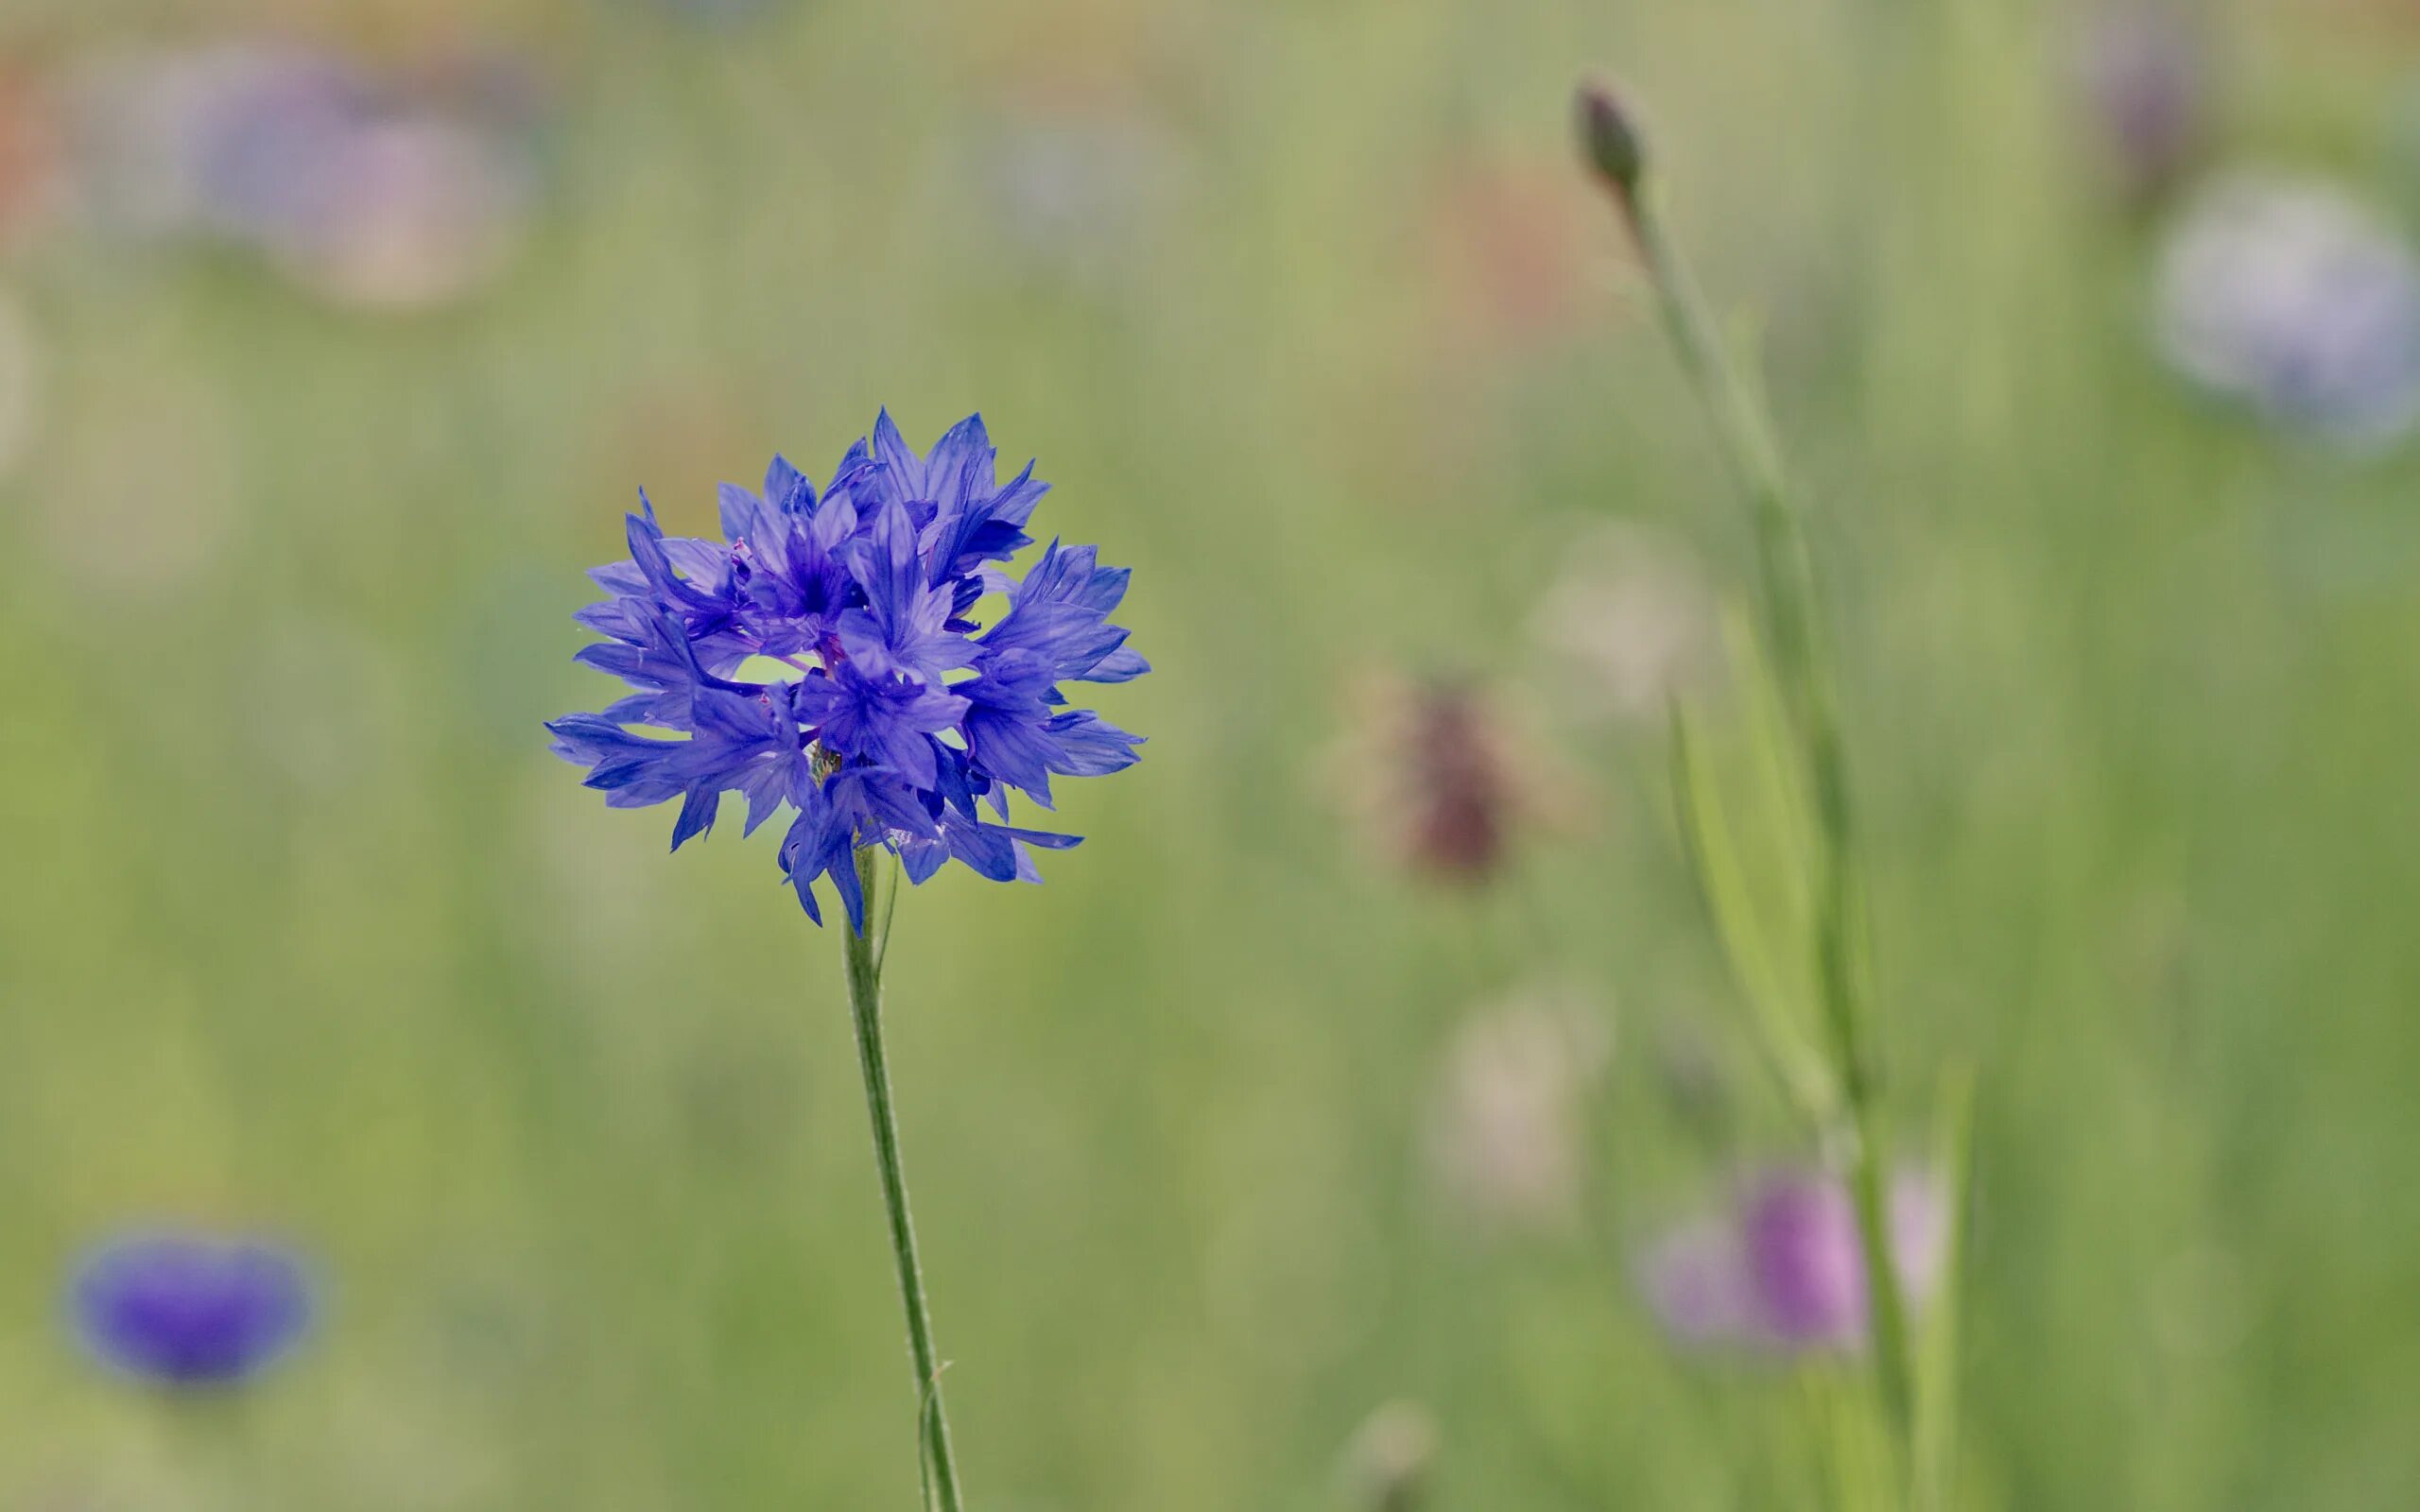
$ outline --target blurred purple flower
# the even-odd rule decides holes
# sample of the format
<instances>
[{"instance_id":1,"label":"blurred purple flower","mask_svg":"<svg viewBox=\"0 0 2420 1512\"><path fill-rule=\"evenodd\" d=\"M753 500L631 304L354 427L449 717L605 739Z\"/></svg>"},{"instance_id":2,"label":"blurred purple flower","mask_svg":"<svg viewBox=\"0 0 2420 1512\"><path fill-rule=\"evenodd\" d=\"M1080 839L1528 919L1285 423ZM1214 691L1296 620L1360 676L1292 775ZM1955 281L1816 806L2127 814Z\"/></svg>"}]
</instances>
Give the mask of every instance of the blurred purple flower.
<instances>
[{"instance_id":1,"label":"blurred purple flower","mask_svg":"<svg viewBox=\"0 0 2420 1512\"><path fill-rule=\"evenodd\" d=\"M233 47L191 60L192 113L182 122L196 194L195 209L203 223L231 237L276 241L322 214L327 203L343 193L342 152L352 134L383 107L367 77L335 58L304 51L259 51Z\"/></svg>"},{"instance_id":2,"label":"blurred purple flower","mask_svg":"<svg viewBox=\"0 0 2420 1512\"><path fill-rule=\"evenodd\" d=\"M294 198L313 194L312 173L292 183L294 162L315 131L339 131L363 106L350 74L322 55L293 47L223 43L197 49L115 56L89 66L72 82L69 115L70 156L82 204L107 231L152 236L248 235L262 216L278 216Z\"/></svg>"},{"instance_id":3,"label":"blurred purple flower","mask_svg":"<svg viewBox=\"0 0 2420 1512\"><path fill-rule=\"evenodd\" d=\"M474 60L450 71L406 77L375 73L341 57L297 47L232 43L195 51L120 60L93 74L78 95L75 153L87 201L104 225L148 235L213 238L257 250L310 290L344 303L412 308L442 302L477 288L502 267L519 242L536 192L533 88L507 60Z\"/></svg>"},{"instance_id":4,"label":"blurred purple flower","mask_svg":"<svg viewBox=\"0 0 2420 1512\"><path fill-rule=\"evenodd\" d=\"M2221 395L2249 404L2271 419L2347 442L2380 444L2402 433L2420 413L2420 267L2405 244L2364 206L2323 182L2239 173L2203 190L2169 234L2158 268L2156 325L2162 352L2183 374Z\"/></svg>"},{"instance_id":5,"label":"blurred purple flower","mask_svg":"<svg viewBox=\"0 0 2420 1512\"><path fill-rule=\"evenodd\" d=\"M2076 81L2104 171L2120 196L2137 202L2152 199L2169 188L2201 153L2208 137L2209 69L2202 31L2179 9L2165 5L2128 4L2105 9L2088 20L2077 40Z\"/></svg>"},{"instance_id":6,"label":"blurred purple flower","mask_svg":"<svg viewBox=\"0 0 2420 1512\"><path fill-rule=\"evenodd\" d=\"M1750 1185L1733 1211L1689 1221L1667 1233L1641 1257L1640 1282L1651 1305L1674 1339L1691 1346L1749 1344L1786 1351L1861 1348L1868 1325L1863 1257L1854 1205L1839 1179L1806 1171L1769 1173ZM1891 1205L1893 1260L1911 1301L1920 1303L1931 1294L1940 1275L1945 1214L1930 1179L1909 1172L1894 1182Z\"/></svg>"},{"instance_id":7,"label":"blurred purple flower","mask_svg":"<svg viewBox=\"0 0 2420 1512\"><path fill-rule=\"evenodd\" d=\"M132 1376L178 1387L224 1385L249 1379L287 1352L306 1332L314 1311L311 1289L300 1260L288 1250L267 1243L181 1231L162 1231L120 1238L100 1247L78 1267L68 1297L72 1319L82 1341L105 1364Z\"/></svg>"}]
</instances>

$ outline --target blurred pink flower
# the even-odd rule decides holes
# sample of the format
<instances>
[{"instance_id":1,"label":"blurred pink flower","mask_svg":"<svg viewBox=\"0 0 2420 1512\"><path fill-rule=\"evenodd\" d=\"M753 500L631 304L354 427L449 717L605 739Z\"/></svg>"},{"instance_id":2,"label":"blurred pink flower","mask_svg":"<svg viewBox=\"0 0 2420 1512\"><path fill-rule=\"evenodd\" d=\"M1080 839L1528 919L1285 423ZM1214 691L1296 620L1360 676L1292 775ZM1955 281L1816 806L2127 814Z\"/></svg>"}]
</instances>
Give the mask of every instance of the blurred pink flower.
<instances>
[{"instance_id":1,"label":"blurred pink flower","mask_svg":"<svg viewBox=\"0 0 2420 1512\"><path fill-rule=\"evenodd\" d=\"M1668 1231L1640 1256L1641 1291L1674 1340L1688 1346L1750 1345L1783 1350L1861 1349L1868 1326L1863 1246L1853 1202L1839 1178L1813 1171L1781 1170L1756 1177L1727 1211L1692 1218ZM1922 1173L1903 1172L1893 1184L1890 1205L1893 1260L1911 1304L1930 1297L1941 1273L1947 1219L1937 1185Z\"/></svg>"}]
</instances>

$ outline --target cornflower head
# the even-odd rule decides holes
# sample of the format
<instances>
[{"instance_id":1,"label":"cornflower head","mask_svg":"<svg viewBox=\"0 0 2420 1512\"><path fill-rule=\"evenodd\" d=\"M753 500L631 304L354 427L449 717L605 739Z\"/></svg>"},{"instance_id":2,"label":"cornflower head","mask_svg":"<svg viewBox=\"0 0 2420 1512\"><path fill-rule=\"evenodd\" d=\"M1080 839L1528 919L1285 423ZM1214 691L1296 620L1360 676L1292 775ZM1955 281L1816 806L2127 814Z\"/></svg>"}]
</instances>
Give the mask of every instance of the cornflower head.
<instances>
[{"instance_id":1,"label":"cornflower head","mask_svg":"<svg viewBox=\"0 0 2420 1512\"><path fill-rule=\"evenodd\" d=\"M591 573L609 596L576 616L605 638L578 656L634 690L598 713L573 714L549 723L556 753L590 769L584 782L619 808L680 800L673 848L711 829L725 793L744 795L747 833L789 810L780 865L809 918L822 921L814 884L828 876L855 932L865 931L865 899L856 852L870 846L895 851L910 883L922 884L953 859L992 881L1039 881L1031 850L1072 848L1079 837L1011 824L1011 790L1049 809L1054 777L1100 776L1133 765L1141 739L1067 702L1064 684L1128 682L1150 669L1108 619L1125 593L1129 572L1099 565L1095 548L1052 542L1015 578L1001 567L1033 541L1025 529L1046 489L1028 465L1004 484L981 417L968 417L920 455L884 411L821 487L777 455L758 493L726 484L720 491L721 541L666 536L644 494L626 529L630 557ZM977 612L995 593L1006 606L986 624Z\"/></svg>"},{"instance_id":2,"label":"cornflower head","mask_svg":"<svg viewBox=\"0 0 2420 1512\"><path fill-rule=\"evenodd\" d=\"M166 1229L123 1237L99 1246L78 1267L70 1283L68 1308L75 1330L95 1357L126 1375L182 1389L229 1385L251 1379L291 1349L308 1329L313 1311L311 1287L300 1259L274 1244Z\"/></svg>"}]
</instances>

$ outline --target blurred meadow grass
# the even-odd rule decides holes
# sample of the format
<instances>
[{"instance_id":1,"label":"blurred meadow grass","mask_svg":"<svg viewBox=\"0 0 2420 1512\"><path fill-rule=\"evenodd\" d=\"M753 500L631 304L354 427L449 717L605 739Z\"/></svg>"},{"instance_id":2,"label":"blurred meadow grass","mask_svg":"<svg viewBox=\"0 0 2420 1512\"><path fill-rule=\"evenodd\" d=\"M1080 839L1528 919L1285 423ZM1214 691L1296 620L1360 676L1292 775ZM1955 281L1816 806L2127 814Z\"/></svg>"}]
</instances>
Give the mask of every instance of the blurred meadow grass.
<instances>
[{"instance_id":1,"label":"blurred meadow grass","mask_svg":"<svg viewBox=\"0 0 2420 1512\"><path fill-rule=\"evenodd\" d=\"M545 750L539 720L597 701L570 621L642 485L675 530L709 529L717 480L751 480L776 449L821 468L887 404L919 443L971 409L1055 485L1046 524L1136 570L1125 618L1158 674L1102 701L1151 742L1135 771L1065 795L1084 843L1032 890L942 881L904 901L890 971L892 1057L963 1466L989 1509L1323 1507L1356 1424L1390 1399L1424 1403L1441 1427L1436 1508L1803 1506L1836 1368L1676 1357L1634 1295L1634 1245L1747 1159L1805 1156L1754 1073L1735 996L1672 834L1658 720L1578 731L1528 626L1569 542L1595 521L1647 523L1741 584L1747 547L1725 480L1564 133L1572 77L1602 63L1635 87L1710 286L1762 325L1772 397L1815 503L1876 886L1879 973L1894 1065L1972 1056L1981 1071L1963 1492L1975 1507L2376 1508L2416 1503L2420 1222L2414 737L2420 735L2420 460L2320 451L2198 401L2159 369L2143 333L2149 229L2099 196L2063 53L2073 13L2018 4L1378 5L786 5L698 27L643 3L87 8L16 0L0 45L38 71L115 45L266 28L397 58L476 41L521 51L550 89L545 195L528 244L493 289L408 318L328 308L237 256L43 236L0 260L42 342L42 419L0 501L0 1503L36 1509L207 1506L448 1508L907 1505L914 1429L833 938L802 923L760 835L663 853L669 814L607 814ZM320 1258L331 1299L323 1334L217 1434L93 1373L56 1320L62 1265L97 1231L159 1214L276 1228ZM1352 684L1374 667L1471 674L1530 713L1570 791L1482 898L1377 866L1335 799ZM1582 1217L1547 1232L1496 1231L1442 1202L1421 1157L1444 1051L1471 1012L1549 981L1596 1003L1615 1047L1590 1105ZM2228 64L2223 150L2332 172L2420 223L2410 119L2420 25L2392 5L2212 7Z\"/></svg>"}]
</instances>

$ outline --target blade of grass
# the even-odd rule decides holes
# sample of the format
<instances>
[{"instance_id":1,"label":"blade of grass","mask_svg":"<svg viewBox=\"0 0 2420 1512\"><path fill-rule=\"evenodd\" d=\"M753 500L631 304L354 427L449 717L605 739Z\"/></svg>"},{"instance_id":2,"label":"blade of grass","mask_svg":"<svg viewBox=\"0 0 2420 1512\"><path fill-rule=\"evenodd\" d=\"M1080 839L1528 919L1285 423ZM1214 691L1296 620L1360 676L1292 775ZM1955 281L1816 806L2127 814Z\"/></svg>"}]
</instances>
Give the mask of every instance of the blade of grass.
<instances>
[{"instance_id":1,"label":"blade of grass","mask_svg":"<svg viewBox=\"0 0 2420 1512\"><path fill-rule=\"evenodd\" d=\"M1967 1236L1967 1211L1972 1185L1972 1137L1975 1076L1972 1065L1960 1064L1943 1074L1937 1104L1936 1160L1945 1206L1943 1246L1935 1299L1918 1348L1913 1443L1915 1512L1939 1512L1947 1505L1955 1479L1959 1406L1960 1314Z\"/></svg>"}]
</instances>

